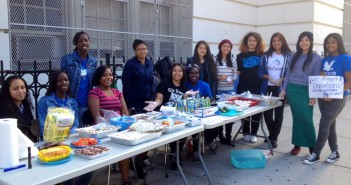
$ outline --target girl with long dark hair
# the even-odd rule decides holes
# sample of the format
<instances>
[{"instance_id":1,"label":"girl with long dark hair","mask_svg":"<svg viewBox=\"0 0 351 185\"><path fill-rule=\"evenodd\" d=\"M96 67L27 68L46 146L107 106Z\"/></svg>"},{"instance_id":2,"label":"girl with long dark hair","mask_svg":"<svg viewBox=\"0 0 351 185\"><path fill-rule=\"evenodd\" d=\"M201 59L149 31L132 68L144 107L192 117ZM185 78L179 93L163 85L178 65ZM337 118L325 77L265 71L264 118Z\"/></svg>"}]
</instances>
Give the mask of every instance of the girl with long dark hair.
<instances>
[{"instance_id":1,"label":"girl with long dark hair","mask_svg":"<svg viewBox=\"0 0 351 185\"><path fill-rule=\"evenodd\" d=\"M234 91L234 83L237 78L237 63L232 56L232 55L231 51L233 46L230 40L226 39L224 39L219 43L218 47L219 51L217 55L215 57L215 61L217 69L217 77L218 81L217 94L220 95L224 93L225 94L232 94ZM232 145L231 134L232 130L233 122L225 124L225 138L223 135L223 126L219 126L219 133L220 143L223 144Z\"/></svg>"},{"instance_id":2,"label":"girl with long dark hair","mask_svg":"<svg viewBox=\"0 0 351 185\"><path fill-rule=\"evenodd\" d=\"M217 77L216 66L211 53L210 48L207 42L202 40L198 41L196 45L195 45L193 57L189 58L187 62L187 66L190 64L196 64L199 68L200 69L199 74L199 80L203 81L209 84L211 91L212 97L214 98L216 97L217 85Z\"/></svg>"},{"instance_id":3,"label":"girl with long dark hair","mask_svg":"<svg viewBox=\"0 0 351 185\"><path fill-rule=\"evenodd\" d=\"M326 57L322 61L322 70L321 75L326 76L339 76L344 78L344 91L342 99L324 98L319 98L318 103L321 114L318 136L316 144L313 150L313 153L308 156L304 161L305 164L312 164L318 161L321 152L327 140L332 153L324 160L328 163L333 163L340 159L340 155L338 151L337 139L336 126L336 119L343 109L347 101L347 97L350 93L351 81L351 56L346 53L343 41L341 35L338 33L331 33L325 38L323 46L324 46L324 52Z\"/></svg>"},{"instance_id":4,"label":"girl with long dark hair","mask_svg":"<svg viewBox=\"0 0 351 185\"><path fill-rule=\"evenodd\" d=\"M308 147L311 154L316 142L316 137L315 128L313 122L313 107L315 103L315 98L309 98L308 84L308 77L319 75L321 70L321 57L317 53L313 52L313 33L307 31L300 34L296 45L296 53L294 53L292 58L289 62L289 68L285 77L284 84L279 97L284 97L286 93L292 113L293 120L292 141L294 148L290 151L291 155L298 155L302 147Z\"/></svg>"},{"instance_id":5,"label":"girl with long dark hair","mask_svg":"<svg viewBox=\"0 0 351 185\"><path fill-rule=\"evenodd\" d=\"M29 90L26 81L21 77L14 75L8 77L2 85L2 89L0 95L0 106L2 109L0 112L0 118L13 118L17 119L17 127L30 139L36 143L37 139L31 132L30 128L32 124L31 122L34 118L32 113L33 107L31 102Z\"/></svg>"},{"instance_id":6,"label":"girl with long dark hair","mask_svg":"<svg viewBox=\"0 0 351 185\"><path fill-rule=\"evenodd\" d=\"M282 89L282 83L284 79L286 73L288 60L291 56L291 51L283 34L277 32L272 35L270 40L270 44L269 48L262 57L259 72L259 76L262 80L261 93L259 94L270 94L274 96L278 97ZM281 106L277 107L273 110L269 110L264 112L264 117L269 133L269 139L271 143L273 148L277 147L278 136L280 132L283 120L284 107L286 101L283 97Z\"/></svg>"}]
</instances>

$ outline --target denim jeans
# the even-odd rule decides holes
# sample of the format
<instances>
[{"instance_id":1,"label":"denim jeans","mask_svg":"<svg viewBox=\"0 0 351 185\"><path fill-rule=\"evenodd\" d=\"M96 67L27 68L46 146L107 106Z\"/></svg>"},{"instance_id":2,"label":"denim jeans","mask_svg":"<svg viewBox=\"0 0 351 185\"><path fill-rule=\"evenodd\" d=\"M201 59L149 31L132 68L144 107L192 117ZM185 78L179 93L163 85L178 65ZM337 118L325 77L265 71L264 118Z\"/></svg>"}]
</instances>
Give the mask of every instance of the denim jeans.
<instances>
[{"instance_id":1,"label":"denim jeans","mask_svg":"<svg viewBox=\"0 0 351 185\"><path fill-rule=\"evenodd\" d=\"M337 117L341 112L345 106L347 100L347 96L343 96L345 97L342 99L335 99L331 101L325 101L322 99L318 99L318 103L321 114L319 129L317 140L316 144L313 151L317 156L319 156L327 140L328 140L329 146L332 152L333 151L337 151L338 149L337 141L336 124L336 119Z\"/></svg>"}]
</instances>

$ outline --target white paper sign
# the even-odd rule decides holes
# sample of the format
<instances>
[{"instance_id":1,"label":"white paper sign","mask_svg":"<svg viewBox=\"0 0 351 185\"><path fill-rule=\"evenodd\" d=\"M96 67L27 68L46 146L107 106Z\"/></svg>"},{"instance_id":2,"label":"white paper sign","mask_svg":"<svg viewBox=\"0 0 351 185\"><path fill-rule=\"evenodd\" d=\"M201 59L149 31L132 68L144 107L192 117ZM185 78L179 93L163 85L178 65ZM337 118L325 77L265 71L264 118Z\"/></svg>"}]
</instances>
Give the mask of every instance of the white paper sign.
<instances>
[{"instance_id":1,"label":"white paper sign","mask_svg":"<svg viewBox=\"0 0 351 185\"><path fill-rule=\"evenodd\" d=\"M310 76L309 79L309 97L312 98L332 98L341 99L343 98L344 88L344 78L340 76Z\"/></svg>"}]
</instances>

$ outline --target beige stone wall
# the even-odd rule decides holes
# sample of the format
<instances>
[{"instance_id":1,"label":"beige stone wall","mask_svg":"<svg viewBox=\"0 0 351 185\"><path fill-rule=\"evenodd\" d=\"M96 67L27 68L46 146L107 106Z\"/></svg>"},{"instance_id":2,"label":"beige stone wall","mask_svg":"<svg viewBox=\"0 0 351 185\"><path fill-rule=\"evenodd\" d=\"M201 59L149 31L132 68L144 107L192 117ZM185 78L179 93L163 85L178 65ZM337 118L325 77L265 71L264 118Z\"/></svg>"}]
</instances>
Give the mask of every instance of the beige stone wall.
<instances>
[{"instance_id":1,"label":"beige stone wall","mask_svg":"<svg viewBox=\"0 0 351 185\"><path fill-rule=\"evenodd\" d=\"M255 0L246 1L242 0L194 0L193 46L199 40L205 40L209 42L211 46L212 53L218 53L217 45L223 38L227 38L236 44L233 53L238 53L237 46L243 36L249 31L255 31L261 34L267 44L271 35L275 32L280 32L285 35L292 50L294 50L298 36L302 31L312 31L315 36L314 50L318 50L319 54L322 50L322 44L326 35L332 32L342 33L343 19L343 12L344 0Z\"/></svg>"}]
</instances>

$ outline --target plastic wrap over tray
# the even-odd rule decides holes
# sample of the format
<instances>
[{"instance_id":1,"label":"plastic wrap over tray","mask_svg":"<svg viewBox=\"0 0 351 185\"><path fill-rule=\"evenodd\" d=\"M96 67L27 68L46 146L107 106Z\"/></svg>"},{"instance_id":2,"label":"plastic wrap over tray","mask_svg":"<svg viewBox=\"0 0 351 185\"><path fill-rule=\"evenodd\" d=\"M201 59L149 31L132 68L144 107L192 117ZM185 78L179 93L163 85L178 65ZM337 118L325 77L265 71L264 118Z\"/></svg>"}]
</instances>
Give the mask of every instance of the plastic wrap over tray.
<instances>
[{"instance_id":1,"label":"plastic wrap over tray","mask_svg":"<svg viewBox=\"0 0 351 185\"><path fill-rule=\"evenodd\" d=\"M125 145L138 145L138 144L146 142L150 140L158 138L161 136L162 132L153 132L149 133L134 131L126 130L128 131L117 132L119 133L110 134L109 137L110 137L112 142L114 142Z\"/></svg>"},{"instance_id":2,"label":"plastic wrap over tray","mask_svg":"<svg viewBox=\"0 0 351 185\"><path fill-rule=\"evenodd\" d=\"M74 151L75 155L77 156L91 160L94 159L110 154L112 149L99 145L94 145L86 148L78 149Z\"/></svg>"},{"instance_id":3,"label":"plastic wrap over tray","mask_svg":"<svg viewBox=\"0 0 351 185\"><path fill-rule=\"evenodd\" d=\"M76 129L76 130L80 137L89 138L101 138L106 137L110 134L114 133L118 131L119 127L113 126L108 126L108 129L104 130L98 130L94 128L96 128L96 124L95 126L88 127Z\"/></svg>"},{"instance_id":4,"label":"plastic wrap over tray","mask_svg":"<svg viewBox=\"0 0 351 185\"><path fill-rule=\"evenodd\" d=\"M87 159L92 160L97 158L102 157L111 153L111 150L107 151L106 151L102 153L90 156L82 154L76 153L74 154L77 156Z\"/></svg>"}]
</instances>

